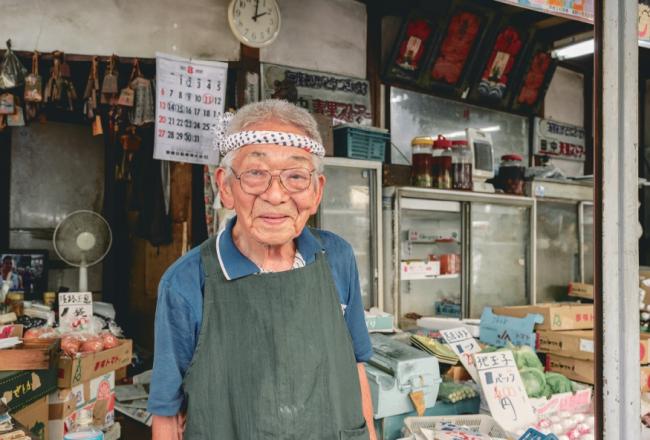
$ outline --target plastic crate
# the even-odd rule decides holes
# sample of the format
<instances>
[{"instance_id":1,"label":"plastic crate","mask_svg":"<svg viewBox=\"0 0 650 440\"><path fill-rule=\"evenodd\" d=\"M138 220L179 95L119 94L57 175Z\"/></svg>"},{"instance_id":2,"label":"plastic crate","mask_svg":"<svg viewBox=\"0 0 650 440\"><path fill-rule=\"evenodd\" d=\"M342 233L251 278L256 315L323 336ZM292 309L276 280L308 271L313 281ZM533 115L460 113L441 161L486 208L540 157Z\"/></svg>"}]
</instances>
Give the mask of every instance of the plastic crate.
<instances>
[{"instance_id":1,"label":"plastic crate","mask_svg":"<svg viewBox=\"0 0 650 440\"><path fill-rule=\"evenodd\" d=\"M456 304L443 302L435 302L435 309L436 315L455 318L459 318L461 315L461 311L460 304Z\"/></svg>"},{"instance_id":2,"label":"plastic crate","mask_svg":"<svg viewBox=\"0 0 650 440\"><path fill-rule=\"evenodd\" d=\"M508 438L507 434L496 422L492 417L485 415L460 415L456 416L443 416L421 417L409 417L405 418L404 425L407 430L407 434L413 434L418 433L421 428L435 429L437 424L445 422L468 428L489 436L504 439Z\"/></svg>"},{"instance_id":3,"label":"plastic crate","mask_svg":"<svg viewBox=\"0 0 650 440\"><path fill-rule=\"evenodd\" d=\"M344 124L334 128L334 152L335 156L367 160L384 161L387 146L390 142L390 133L386 130L377 128L351 124Z\"/></svg>"}]
</instances>

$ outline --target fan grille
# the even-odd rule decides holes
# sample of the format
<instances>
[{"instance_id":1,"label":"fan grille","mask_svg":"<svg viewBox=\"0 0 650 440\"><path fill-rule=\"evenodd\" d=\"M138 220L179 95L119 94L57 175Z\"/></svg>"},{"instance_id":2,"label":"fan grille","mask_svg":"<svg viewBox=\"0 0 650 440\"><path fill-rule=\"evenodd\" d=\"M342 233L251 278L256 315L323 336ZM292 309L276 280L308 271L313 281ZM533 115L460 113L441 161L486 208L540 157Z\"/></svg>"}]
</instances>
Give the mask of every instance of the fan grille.
<instances>
[{"instance_id":1,"label":"fan grille","mask_svg":"<svg viewBox=\"0 0 650 440\"><path fill-rule=\"evenodd\" d=\"M111 230L106 220L98 214L92 211L80 210L69 214L61 221L55 230L53 240L54 249L61 259L72 266L90 266L100 261L106 254L110 248L112 240Z\"/></svg>"}]
</instances>

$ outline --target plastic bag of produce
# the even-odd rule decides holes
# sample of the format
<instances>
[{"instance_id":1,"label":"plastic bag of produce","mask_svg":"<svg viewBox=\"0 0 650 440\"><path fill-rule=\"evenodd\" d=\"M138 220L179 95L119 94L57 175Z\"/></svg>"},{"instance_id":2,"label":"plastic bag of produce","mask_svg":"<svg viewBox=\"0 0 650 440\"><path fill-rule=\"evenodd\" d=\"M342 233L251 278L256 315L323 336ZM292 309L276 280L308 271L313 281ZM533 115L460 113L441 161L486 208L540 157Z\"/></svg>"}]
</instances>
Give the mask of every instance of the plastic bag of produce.
<instances>
[{"instance_id":1,"label":"plastic bag of produce","mask_svg":"<svg viewBox=\"0 0 650 440\"><path fill-rule=\"evenodd\" d=\"M545 377L543 372L535 368L526 367L522 369L521 368L520 373L526 392L529 397L534 398L540 397L544 395L546 383Z\"/></svg>"},{"instance_id":2,"label":"plastic bag of produce","mask_svg":"<svg viewBox=\"0 0 650 440\"><path fill-rule=\"evenodd\" d=\"M547 372L545 375L546 382L550 388L552 394L563 393L572 391L572 385L570 380L563 375L558 373L551 372Z\"/></svg>"}]
</instances>

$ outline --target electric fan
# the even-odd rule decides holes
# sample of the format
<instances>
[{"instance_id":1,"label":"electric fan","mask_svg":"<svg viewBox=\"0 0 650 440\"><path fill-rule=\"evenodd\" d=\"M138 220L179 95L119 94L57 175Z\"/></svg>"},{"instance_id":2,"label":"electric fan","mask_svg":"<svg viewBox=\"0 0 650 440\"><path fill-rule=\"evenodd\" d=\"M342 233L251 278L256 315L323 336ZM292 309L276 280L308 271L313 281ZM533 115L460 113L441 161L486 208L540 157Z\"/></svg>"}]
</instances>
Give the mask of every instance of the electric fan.
<instances>
[{"instance_id":1,"label":"electric fan","mask_svg":"<svg viewBox=\"0 0 650 440\"><path fill-rule=\"evenodd\" d=\"M72 266L79 267L79 292L88 292L88 285L87 268L98 263L105 257L109 250L112 242L112 234L107 221L97 213L86 210L79 210L68 214L57 226L53 235L53 243L56 253L63 261Z\"/></svg>"}]
</instances>

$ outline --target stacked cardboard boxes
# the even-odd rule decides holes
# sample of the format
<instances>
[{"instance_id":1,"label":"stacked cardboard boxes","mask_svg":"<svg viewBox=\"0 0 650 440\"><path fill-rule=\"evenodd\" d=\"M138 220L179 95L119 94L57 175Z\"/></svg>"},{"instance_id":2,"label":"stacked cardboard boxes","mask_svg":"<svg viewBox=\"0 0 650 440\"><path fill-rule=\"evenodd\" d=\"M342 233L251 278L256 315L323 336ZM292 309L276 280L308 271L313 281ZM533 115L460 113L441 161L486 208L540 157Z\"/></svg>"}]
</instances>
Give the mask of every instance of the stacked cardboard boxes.
<instances>
[{"instance_id":1,"label":"stacked cardboard boxes","mask_svg":"<svg viewBox=\"0 0 650 440\"><path fill-rule=\"evenodd\" d=\"M48 440L62 440L65 433L72 429L82 409L92 411L94 421L93 425L97 427L109 428L114 424L116 370L120 369L130 364L132 355L132 340L123 340L117 347L95 353L87 353L79 357L73 358L61 356L58 367L58 390L48 395Z\"/></svg>"},{"instance_id":2,"label":"stacked cardboard boxes","mask_svg":"<svg viewBox=\"0 0 650 440\"><path fill-rule=\"evenodd\" d=\"M569 303L547 303L530 306L524 306L495 308L494 313L502 315L520 317L533 313L539 314L544 318L542 323L535 326L537 341L536 346L538 352L546 353L546 370L560 373L572 380L590 384L594 384L594 352L593 329L594 317L593 304Z\"/></svg>"}]
</instances>

